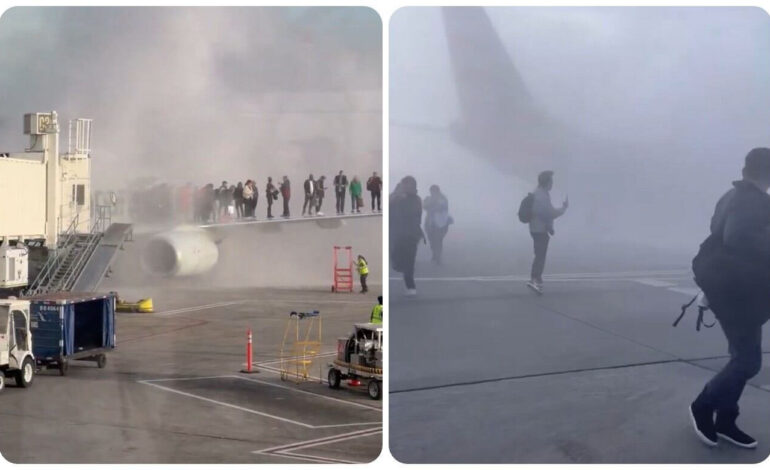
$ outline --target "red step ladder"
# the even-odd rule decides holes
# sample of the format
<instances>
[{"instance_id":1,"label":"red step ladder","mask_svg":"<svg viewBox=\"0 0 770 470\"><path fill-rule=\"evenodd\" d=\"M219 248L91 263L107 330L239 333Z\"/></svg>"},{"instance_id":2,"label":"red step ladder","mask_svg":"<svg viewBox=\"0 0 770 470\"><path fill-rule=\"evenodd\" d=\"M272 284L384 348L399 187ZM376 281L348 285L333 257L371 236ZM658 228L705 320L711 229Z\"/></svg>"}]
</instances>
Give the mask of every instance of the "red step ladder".
<instances>
[{"instance_id":1,"label":"red step ladder","mask_svg":"<svg viewBox=\"0 0 770 470\"><path fill-rule=\"evenodd\" d=\"M353 266L352 247L348 246L342 247L338 246L334 246L333 255L333 277L334 283L332 287L332 292L353 292L353 286L354 282L353 275ZM347 263L343 263L340 257L340 252L347 253Z\"/></svg>"}]
</instances>

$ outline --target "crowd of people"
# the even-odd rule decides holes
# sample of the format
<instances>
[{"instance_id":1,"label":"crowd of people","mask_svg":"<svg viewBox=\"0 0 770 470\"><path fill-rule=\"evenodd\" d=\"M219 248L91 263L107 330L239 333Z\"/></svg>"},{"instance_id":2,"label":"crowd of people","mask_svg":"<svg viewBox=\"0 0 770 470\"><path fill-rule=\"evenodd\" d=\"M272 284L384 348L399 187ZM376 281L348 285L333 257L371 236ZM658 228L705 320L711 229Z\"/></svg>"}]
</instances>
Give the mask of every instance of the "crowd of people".
<instances>
[{"instance_id":1,"label":"crowd of people","mask_svg":"<svg viewBox=\"0 0 770 470\"><path fill-rule=\"evenodd\" d=\"M233 185L224 180L217 188L212 182L198 188L189 183L177 189L174 196L176 211L182 218L199 223L216 223L228 220L247 219L258 219L257 210L260 200L260 192L256 180L248 179ZM262 192L262 197L266 205L266 219L272 219L276 217L290 218L291 183L287 175L275 184L272 178L268 176ZM335 197L336 215L345 215L345 205L346 193L350 191L351 201L351 213L360 213L364 205L362 186L359 176L353 176L349 183L346 175L341 169L333 181ZM316 179L311 173L303 184L303 199L302 216L323 215L322 208L327 189L326 176L321 176ZM366 188L370 194L372 212L381 212L381 202L382 180L376 171L367 179ZM282 201L282 213L274 215L273 204L277 204L279 197Z\"/></svg>"},{"instance_id":2,"label":"crowd of people","mask_svg":"<svg viewBox=\"0 0 770 470\"><path fill-rule=\"evenodd\" d=\"M415 177L407 176L400 181L390 196L390 244L391 264L394 270L403 274L408 296L416 295L416 287L414 279L414 266L419 242L429 243L432 253L432 260L436 265L441 263L443 248L443 241L448 232L450 226L454 221L449 212L449 205L447 197L442 193L438 185L432 185L429 190L431 194L422 201L418 195L417 184ZM424 229L421 225L423 212L425 212Z\"/></svg>"}]
</instances>

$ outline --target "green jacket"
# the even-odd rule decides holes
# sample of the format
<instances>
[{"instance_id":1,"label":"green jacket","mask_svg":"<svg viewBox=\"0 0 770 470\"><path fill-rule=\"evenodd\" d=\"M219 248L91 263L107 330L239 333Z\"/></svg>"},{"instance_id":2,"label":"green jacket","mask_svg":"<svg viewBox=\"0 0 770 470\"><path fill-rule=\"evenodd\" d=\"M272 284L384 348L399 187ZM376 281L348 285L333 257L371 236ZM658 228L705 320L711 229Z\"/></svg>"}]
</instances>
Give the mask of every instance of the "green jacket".
<instances>
[{"instance_id":1,"label":"green jacket","mask_svg":"<svg viewBox=\"0 0 770 470\"><path fill-rule=\"evenodd\" d=\"M353 197L360 197L362 193L362 186L360 181L352 181L350 184L350 192Z\"/></svg>"}]
</instances>

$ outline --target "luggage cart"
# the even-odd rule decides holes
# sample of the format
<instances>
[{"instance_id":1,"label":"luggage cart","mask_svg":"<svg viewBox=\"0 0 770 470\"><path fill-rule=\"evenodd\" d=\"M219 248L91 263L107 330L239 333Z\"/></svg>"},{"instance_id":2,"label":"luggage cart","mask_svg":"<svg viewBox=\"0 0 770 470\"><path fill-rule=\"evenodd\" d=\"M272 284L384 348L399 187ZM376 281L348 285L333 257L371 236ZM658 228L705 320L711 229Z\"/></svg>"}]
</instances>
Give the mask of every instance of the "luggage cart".
<instances>
[{"instance_id":1,"label":"luggage cart","mask_svg":"<svg viewBox=\"0 0 770 470\"><path fill-rule=\"evenodd\" d=\"M291 312L287 321L283 337L280 354L280 376L282 381L291 379L297 383L310 380L310 371L314 362L318 358L322 343L322 319L318 310L310 312ZM321 380L321 367L319 363L319 380Z\"/></svg>"}]
</instances>

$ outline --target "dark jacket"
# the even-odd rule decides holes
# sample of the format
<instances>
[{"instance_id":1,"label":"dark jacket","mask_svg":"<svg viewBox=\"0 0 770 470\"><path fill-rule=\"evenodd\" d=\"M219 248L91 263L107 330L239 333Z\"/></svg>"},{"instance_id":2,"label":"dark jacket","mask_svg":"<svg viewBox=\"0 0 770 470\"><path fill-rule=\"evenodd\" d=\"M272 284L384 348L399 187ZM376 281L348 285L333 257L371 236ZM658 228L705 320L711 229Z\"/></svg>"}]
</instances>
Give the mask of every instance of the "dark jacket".
<instances>
[{"instance_id":1,"label":"dark jacket","mask_svg":"<svg viewBox=\"0 0 770 470\"><path fill-rule=\"evenodd\" d=\"M338 192L343 192L347 189L348 181L346 175L339 175L339 174L334 177L333 183L335 187L335 191Z\"/></svg>"},{"instance_id":2,"label":"dark jacket","mask_svg":"<svg viewBox=\"0 0 770 470\"><path fill-rule=\"evenodd\" d=\"M423 234L421 229L422 207L422 202L418 195L411 194L398 194L390 198L390 215L389 219L390 227L390 239L399 239L412 240L416 242L423 238Z\"/></svg>"},{"instance_id":3,"label":"dark jacket","mask_svg":"<svg viewBox=\"0 0 770 470\"><path fill-rule=\"evenodd\" d=\"M290 182L291 181L287 180L280 184L280 190L281 194L284 199L289 199L291 195L290 186Z\"/></svg>"},{"instance_id":4,"label":"dark jacket","mask_svg":"<svg viewBox=\"0 0 770 470\"><path fill-rule=\"evenodd\" d=\"M380 192L382 188L382 181L380 177L379 176L375 177L373 176L368 179L367 184L367 190L371 192Z\"/></svg>"},{"instance_id":5,"label":"dark jacket","mask_svg":"<svg viewBox=\"0 0 770 470\"><path fill-rule=\"evenodd\" d=\"M693 261L693 269L697 285L704 291L715 314L720 320L727 315L731 315L731 320L740 315L740 321L764 323L770 315L770 196L748 181L733 182L734 187L719 199L711 223L711 234L701 245L700 249Z\"/></svg>"}]
</instances>

